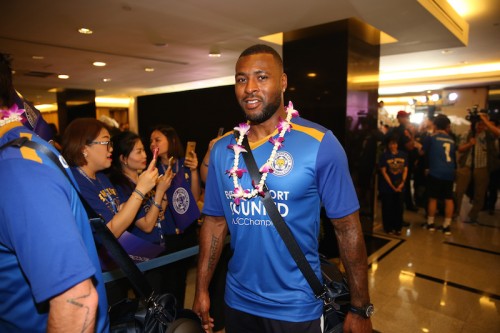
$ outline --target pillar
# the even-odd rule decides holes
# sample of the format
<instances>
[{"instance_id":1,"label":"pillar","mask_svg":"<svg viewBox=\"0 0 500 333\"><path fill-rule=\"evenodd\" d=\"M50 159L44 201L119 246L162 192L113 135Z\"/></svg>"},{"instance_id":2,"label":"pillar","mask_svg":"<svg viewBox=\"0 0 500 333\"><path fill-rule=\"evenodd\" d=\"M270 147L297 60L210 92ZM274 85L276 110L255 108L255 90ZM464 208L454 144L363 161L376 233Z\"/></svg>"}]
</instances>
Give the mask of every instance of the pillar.
<instances>
[{"instance_id":1,"label":"pillar","mask_svg":"<svg viewBox=\"0 0 500 333\"><path fill-rule=\"evenodd\" d=\"M285 96L285 106L290 99L303 117L318 123L332 130L343 146L348 157L352 177L355 184L361 206L360 215L364 233L371 233L373 229L375 194L374 184L376 152L378 80L380 49L380 31L356 19L348 19L283 33L283 56L285 72L288 76L288 86Z\"/></svg>"}]
</instances>

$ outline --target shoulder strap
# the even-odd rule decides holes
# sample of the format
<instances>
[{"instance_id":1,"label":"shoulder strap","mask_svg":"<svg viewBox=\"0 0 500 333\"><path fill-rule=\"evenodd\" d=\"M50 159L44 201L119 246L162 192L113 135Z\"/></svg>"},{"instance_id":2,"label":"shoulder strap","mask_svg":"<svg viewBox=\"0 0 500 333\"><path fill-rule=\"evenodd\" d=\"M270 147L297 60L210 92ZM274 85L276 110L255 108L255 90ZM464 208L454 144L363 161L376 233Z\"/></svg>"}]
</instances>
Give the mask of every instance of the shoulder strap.
<instances>
[{"instance_id":1,"label":"shoulder strap","mask_svg":"<svg viewBox=\"0 0 500 333\"><path fill-rule=\"evenodd\" d=\"M8 142L0 147L1 150L10 146L20 148L24 146L37 150L46 155L61 171L68 179L71 184L75 189L88 215L92 228L115 261L123 271L135 289L140 293L143 298L148 299L152 293L152 289L149 283L137 266L130 258L126 252L111 231L106 227L106 223L102 217L92 208L77 189L67 170L62 164L57 155L47 147L34 141L32 141L25 137L22 137Z\"/></svg>"},{"instance_id":2,"label":"shoulder strap","mask_svg":"<svg viewBox=\"0 0 500 333\"><path fill-rule=\"evenodd\" d=\"M265 197L260 197L273 223L283 240L294 260L314 292L317 298L323 298L326 292L325 288L316 275L304 255L290 229L279 212L274 202L270 196L267 186L264 186ZM260 182L260 173L249 144L247 136L244 136L243 145L247 151L246 153L242 153L246 165L254 183L257 184Z\"/></svg>"}]
</instances>

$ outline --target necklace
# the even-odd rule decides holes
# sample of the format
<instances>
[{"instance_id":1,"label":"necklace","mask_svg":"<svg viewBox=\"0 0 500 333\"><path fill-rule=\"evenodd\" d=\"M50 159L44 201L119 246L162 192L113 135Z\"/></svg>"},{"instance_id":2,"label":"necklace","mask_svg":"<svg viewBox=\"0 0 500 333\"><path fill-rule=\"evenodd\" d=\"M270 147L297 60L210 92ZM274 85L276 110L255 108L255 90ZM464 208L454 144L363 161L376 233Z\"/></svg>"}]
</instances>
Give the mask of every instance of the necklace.
<instances>
[{"instance_id":1,"label":"necklace","mask_svg":"<svg viewBox=\"0 0 500 333\"><path fill-rule=\"evenodd\" d=\"M108 189L103 186L96 173L96 181L98 182L99 186L104 192L105 196L106 194L106 199L105 199L111 206L110 208L107 204L106 206L113 214L117 214L118 212L118 207L111 194ZM98 186L85 172L81 167L78 167L77 169L81 175L89 181L93 186L98 187Z\"/></svg>"},{"instance_id":2,"label":"necklace","mask_svg":"<svg viewBox=\"0 0 500 333\"><path fill-rule=\"evenodd\" d=\"M232 196L235 204L239 205L241 201L253 198L259 195L264 196L264 185L268 175L274 171L272 167L278 150L283 147L284 137L285 133L290 131L292 127L291 123L291 119L299 116L298 111L294 110L292 102L289 103L286 109L286 119L279 118L277 128L279 134L276 139L272 137L268 140L273 146L270 156L264 164L259 170L261 174L261 178L258 184L255 184L252 180L253 189L243 189L238 180L247 170L238 168L241 151L242 152L248 152L242 145L245 136L250 129L250 125L246 123L240 123L239 126L233 129L239 132L239 136L235 144L228 145L227 149L232 149L234 152L234 160L233 167L225 172L233 179L234 189Z\"/></svg>"}]
</instances>

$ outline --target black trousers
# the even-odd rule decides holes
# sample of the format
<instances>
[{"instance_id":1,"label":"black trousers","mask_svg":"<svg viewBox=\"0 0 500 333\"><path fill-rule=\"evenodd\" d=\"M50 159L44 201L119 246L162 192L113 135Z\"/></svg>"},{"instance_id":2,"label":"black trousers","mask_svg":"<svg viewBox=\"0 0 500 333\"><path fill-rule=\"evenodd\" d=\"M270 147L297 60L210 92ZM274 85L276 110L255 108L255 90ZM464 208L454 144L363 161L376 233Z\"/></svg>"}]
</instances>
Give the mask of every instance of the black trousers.
<instances>
[{"instance_id":1,"label":"black trousers","mask_svg":"<svg viewBox=\"0 0 500 333\"><path fill-rule=\"evenodd\" d=\"M319 318L315 320L303 322L292 322L269 319L253 315L231 308L226 304L225 310L226 312L226 325L225 329L226 333L289 333L294 332L307 333L321 333L321 319Z\"/></svg>"},{"instance_id":2,"label":"black trousers","mask_svg":"<svg viewBox=\"0 0 500 333\"><path fill-rule=\"evenodd\" d=\"M384 231L388 232L395 231L401 231L402 227L403 220L404 204L404 197L403 193L399 192L394 192L390 193L381 193L382 215L382 219Z\"/></svg>"}]
</instances>

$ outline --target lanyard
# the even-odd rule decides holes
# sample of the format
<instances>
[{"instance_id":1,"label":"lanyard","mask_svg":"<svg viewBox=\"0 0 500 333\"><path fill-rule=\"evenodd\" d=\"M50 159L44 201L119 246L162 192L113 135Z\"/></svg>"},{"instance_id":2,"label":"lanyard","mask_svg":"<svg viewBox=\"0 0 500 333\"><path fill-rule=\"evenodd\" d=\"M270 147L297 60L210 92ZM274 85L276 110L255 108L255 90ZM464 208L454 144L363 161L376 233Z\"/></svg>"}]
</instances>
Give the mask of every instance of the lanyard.
<instances>
[{"instance_id":1,"label":"lanyard","mask_svg":"<svg viewBox=\"0 0 500 333\"><path fill-rule=\"evenodd\" d=\"M112 214L117 214L118 212L118 208L115 201L114 201L112 196L107 188L104 187L99 179L96 174L96 179L106 196L106 201L111 205L111 209L110 210L114 213ZM82 170L79 166L77 169L81 175L85 178L92 184L97 187L98 185ZM109 205L106 205L108 208L109 209Z\"/></svg>"}]
</instances>

